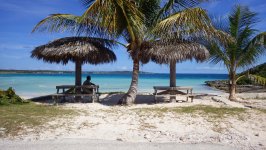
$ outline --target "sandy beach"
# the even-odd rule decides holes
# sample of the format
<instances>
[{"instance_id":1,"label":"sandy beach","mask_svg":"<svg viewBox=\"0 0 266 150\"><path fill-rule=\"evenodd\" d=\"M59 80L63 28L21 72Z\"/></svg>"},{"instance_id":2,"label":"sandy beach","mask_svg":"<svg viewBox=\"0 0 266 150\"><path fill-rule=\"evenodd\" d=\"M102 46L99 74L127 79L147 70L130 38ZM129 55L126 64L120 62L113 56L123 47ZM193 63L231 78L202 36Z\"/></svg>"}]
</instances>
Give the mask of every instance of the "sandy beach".
<instances>
[{"instance_id":1,"label":"sandy beach","mask_svg":"<svg viewBox=\"0 0 266 150\"><path fill-rule=\"evenodd\" d=\"M259 101L265 105L265 93L259 93L260 97L253 95L258 93L251 94L246 96L242 103L236 102L231 102L226 99L227 94L215 96L207 96L197 97L193 103L189 102L177 103L165 103L153 104L153 96L146 93L138 96L136 105L128 106L116 106L116 101L123 95L117 94L109 95L107 94L101 95L101 103L64 103L57 106L66 109L76 110L79 114L69 118L58 118L40 126L35 128L26 128L18 136L1 139L1 145L9 149L16 149L8 144L14 140L14 145L21 144L28 142L34 142L43 141L44 143L50 140L56 143L67 139L97 140L101 142L109 141L109 143L117 142L121 142L123 146L125 142L134 143L144 143L153 150L155 143L172 143L167 146L176 146L184 144L209 144L220 145L225 149L230 149L231 146L234 149L266 149L266 116L265 112L260 111L260 108L253 108L247 107L247 101L250 102L249 105ZM227 113L220 115L224 111ZM150 146L148 143L152 143Z\"/></svg>"}]
</instances>

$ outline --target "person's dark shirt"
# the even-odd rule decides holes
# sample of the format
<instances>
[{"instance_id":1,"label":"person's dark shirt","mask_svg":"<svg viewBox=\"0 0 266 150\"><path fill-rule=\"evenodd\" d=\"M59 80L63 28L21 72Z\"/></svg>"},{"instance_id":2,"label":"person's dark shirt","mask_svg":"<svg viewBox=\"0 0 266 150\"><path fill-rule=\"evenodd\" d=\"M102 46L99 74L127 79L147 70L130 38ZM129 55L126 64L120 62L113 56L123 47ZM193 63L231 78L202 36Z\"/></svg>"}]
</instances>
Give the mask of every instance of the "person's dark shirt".
<instances>
[{"instance_id":1,"label":"person's dark shirt","mask_svg":"<svg viewBox=\"0 0 266 150\"><path fill-rule=\"evenodd\" d=\"M83 88L83 93L90 94L94 91L90 88ZM83 82L83 85L94 85L96 84L92 83L88 80L87 80Z\"/></svg>"}]
</instances>

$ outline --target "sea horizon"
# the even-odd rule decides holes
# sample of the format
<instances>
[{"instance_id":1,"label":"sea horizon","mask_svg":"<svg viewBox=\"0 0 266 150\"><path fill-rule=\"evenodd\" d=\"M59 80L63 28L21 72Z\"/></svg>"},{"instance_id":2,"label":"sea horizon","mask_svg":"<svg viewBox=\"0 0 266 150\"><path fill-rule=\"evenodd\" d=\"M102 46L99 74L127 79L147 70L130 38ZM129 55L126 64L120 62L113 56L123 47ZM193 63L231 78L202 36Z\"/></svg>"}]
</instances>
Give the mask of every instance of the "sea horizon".
<instances>
[{"instance_id":1,"label":"sea horizon","mask_svg":"<svg viewBox=\"0 0 266 150\"><path fill-rule=\"evenodd\" d=\"M0 73L0 89L6 89L11 87L21 96L25 98L29 98L47 95L55 93L56 91L55 87L58 85L74 85L75 79L75 73ZM100 86L99 92L126 92L129 87L131 79L131 73L98 73L89 73L85 71L82 75L82 82L85 81L87 75L91 75L92 79L92 82ZM227 74L199 73L176 73L176 82L177 86L189 86L193 88L193 93L199 93L218 94L223 92L205 85L205 81L222 80L227 79ZM139 78L139 84L138 93L153 93L153 86L168 86L170 81L169 80L169 73L148 73L140 73Z\"/></svg>"},{"instance_id":2,"label":"sea horizon","mask_svg":"<svg viewBox=\"0 0 266 150\"><path fill-rule=\"evenodd\" d=\"M41 74L50 73L48 72L54 73L58 73L62 74L63 73L70 74L74 74L75 72L75 70L49 70L43 69L45 70L37 69L4 69L0 69L0 74L4 74L8 73L12 74L13 73L20 74L26 73ZM97 74L120 73L126 73L124 74L132 73L132 71L130 70L122 70L108 71L100 70L96 71L94 70L90 71L84 70L83 69L82 74L90 73ZM211 73L197 72L199 73L191 72L178 72L175 74L212 74L225 75L229 75L226 73ZM143 71L139 71L139 74L171 74L168 72L159 72Z\"/></svg>"}]
</instances>

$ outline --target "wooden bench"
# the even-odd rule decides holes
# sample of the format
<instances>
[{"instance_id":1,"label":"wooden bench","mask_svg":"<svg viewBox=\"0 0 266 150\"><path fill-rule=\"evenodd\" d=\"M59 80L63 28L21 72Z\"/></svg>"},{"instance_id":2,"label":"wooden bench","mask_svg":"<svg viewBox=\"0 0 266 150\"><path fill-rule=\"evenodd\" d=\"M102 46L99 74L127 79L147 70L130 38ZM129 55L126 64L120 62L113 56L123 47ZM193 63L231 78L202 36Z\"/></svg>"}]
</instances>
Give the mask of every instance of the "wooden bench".
<instances>
[{"instance_id":1,"label":"wooden bench","mask_svg":"<svg viewBox=\"0 0 266 150\"><path fill-rule=\"evenodd\" d=\"M52 99L54 100L54 103L58 103L59 99L63 97L64 99L71 96L77 98L92 97L92 102L99 101L99 86L97 85L84 85L80 86L68 85L59 85L61 86L56 86L57 92L57 93L52 95ZM87 89L85 90L91 89L92 91L92 93L88 94L87 93L83 93L83 89ZM72 91L69 91L70 90Z\"/></svg>"},{"instance_id":2,"label":"wooden bench","mask_svg":"<svg viewBox=\"0 0 266 150\"><path fill-rule=\"evenodd\" d=\"M174 87L164 86L156 86L152 87L154 88L154 100L156 104L157 102L157 98L160 97L173 96L176 100L176 96L181 95L185 97L187 102L189 98L191 98L191 102L193 102L194 97L196 96L192 94L192 92L193 88L191 87L184 87L178 86ZM181 90L185 90L186 92L187 93L179 91ZM161 92L158 91L163 91Z\"/></svg>"}]
</instances>

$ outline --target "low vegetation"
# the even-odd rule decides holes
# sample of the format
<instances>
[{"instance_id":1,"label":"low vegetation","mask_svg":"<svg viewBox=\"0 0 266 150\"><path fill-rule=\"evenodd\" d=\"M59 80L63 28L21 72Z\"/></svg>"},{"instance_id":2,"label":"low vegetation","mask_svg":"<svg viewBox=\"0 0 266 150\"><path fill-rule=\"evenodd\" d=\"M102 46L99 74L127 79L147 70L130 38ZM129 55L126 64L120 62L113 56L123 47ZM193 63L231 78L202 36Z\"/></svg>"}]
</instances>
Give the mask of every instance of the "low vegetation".
<instances>
[{"instance_id":1,"label":"low vegetation","mask_svg":"<svg viewBox=\"0 0 266 150\"><path fill-rule=\"evenodd\" d=\"M46 123L56 118L63 117L69 117L75 114L75 111L61 108L59 107L47 105L40 105L32 103L24 103L20 104L0 105L0 137L15 136L21 133L25 128L29 128L40 127Z\"/></svg>"},{"instance_id":2,"label":"low vegetation","mask_svg":"<svg viewBox=\"0 0 266 150\"><path fill-rule=\"evenodd\" d=\"M25 101L17 95L16 94L14 90L11 87L9 88L5 91L4 90L0 90L0 105L4 105L15 104L19 104L26 103L26 101Z\"/></svg>"},{"instance_id":3,"label":"low vegetation","mask_svg":"<svg viewBox=\"0 0 266 150\"><path fill-rule=\"evenodd\" d=\"M261 64L249 69L248 70L241 73L240 74L240 75L251 74L259 76L266 78L266 63L262 63L264 64Z\"/></svg>"},{"instance_id":4,"label":"low vegetation","mask_svg":"<svg viewBox=\"0 0 266 150\"><path fill-rule=\"evenodd\" d=\"M256 109L262 113L266 114L266 109L260 108L258 108Z\"/></svg>"},{"instance_id":5,"label":"low vegetation","mask_svg":"<svg viewBox=\"0 0 266 150\"><path fill-rule=\"evenodd\" d=\"M135 109L135 111L141 114L145 113L147 115L154 113L158 115L156 116L162 116L166 113L170 113L169 112L177 114L195 114L197 113L203 115L207 115L208 117L217 118L223 118L229 116L239 116L240 114L245 113L245 109L243 108L235 108L219 107L215 107L203 105L197 105L195 106L181 107L165 108L147 108Z\"/></svg>"}]
</instances>

